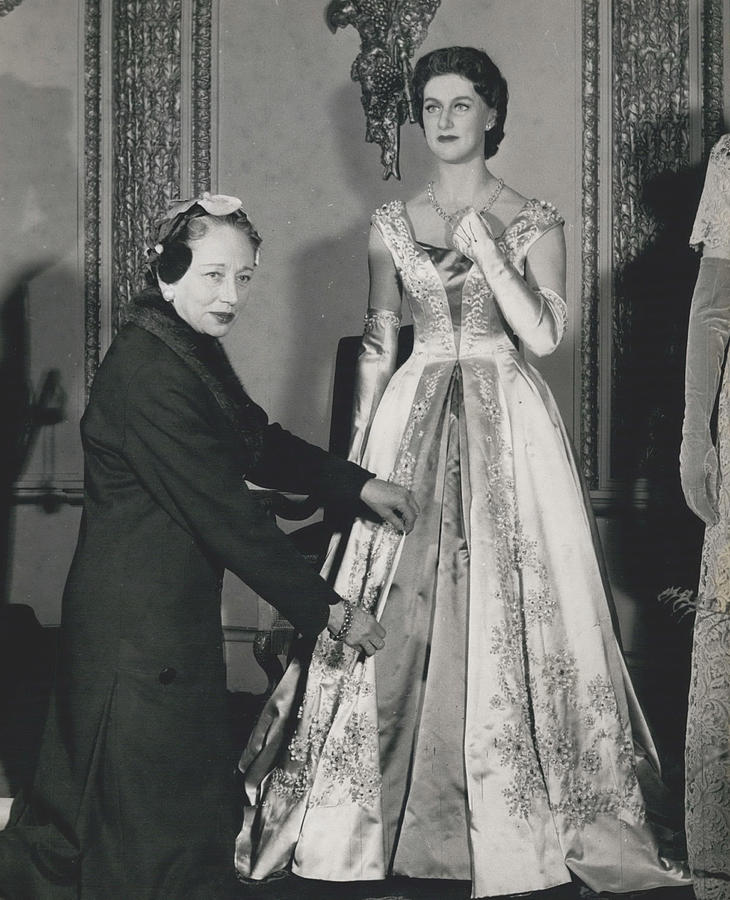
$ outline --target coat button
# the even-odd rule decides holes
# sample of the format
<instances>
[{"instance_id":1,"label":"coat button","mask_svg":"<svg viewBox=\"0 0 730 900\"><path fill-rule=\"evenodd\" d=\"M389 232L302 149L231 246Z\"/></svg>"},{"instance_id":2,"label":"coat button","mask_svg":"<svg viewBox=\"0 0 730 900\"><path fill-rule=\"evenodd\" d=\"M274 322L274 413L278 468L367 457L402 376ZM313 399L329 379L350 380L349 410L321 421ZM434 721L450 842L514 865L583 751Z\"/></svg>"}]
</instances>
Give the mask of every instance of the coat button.
<instances>
[{"instance_id":1,"label":"coat button","mask_svg":"<svg viewBox=\"0 0 730 900\"><path fill-rule=\"evenodd\" d=\"M175 680L177 673L175 668L165 666L160 672L158 678L160 683L164 685L169 685Z\"/></svg>"}]
</instances>

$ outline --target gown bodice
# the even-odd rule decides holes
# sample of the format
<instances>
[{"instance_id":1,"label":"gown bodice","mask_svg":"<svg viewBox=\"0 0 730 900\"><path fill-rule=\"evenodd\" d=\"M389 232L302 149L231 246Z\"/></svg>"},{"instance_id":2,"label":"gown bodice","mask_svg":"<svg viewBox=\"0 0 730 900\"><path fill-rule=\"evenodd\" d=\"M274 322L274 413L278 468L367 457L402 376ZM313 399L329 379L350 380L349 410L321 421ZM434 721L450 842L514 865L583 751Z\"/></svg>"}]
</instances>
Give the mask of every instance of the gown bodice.
<instances>
[{"instance_id":1,"label":"gown bodice","mask_svg":"<svg viewBox=\"0 0 730 900\"><path fill-rule=\"evenodd\" d=\"M496 302L492 291L478 267L456 250L433 246L416 240L404 204L400 201L392 201L379 209L373 217L373 223L391 252L413 320L414 330L414 356L426 355L438 359L460 359L489 355L501 350L515 350L515 339ZM553 206L545 201L529 200L496 240L506 257L520 274L524 274L526 257L530 247L543 233L564 222Z\"/></svg>"}]
</instances>

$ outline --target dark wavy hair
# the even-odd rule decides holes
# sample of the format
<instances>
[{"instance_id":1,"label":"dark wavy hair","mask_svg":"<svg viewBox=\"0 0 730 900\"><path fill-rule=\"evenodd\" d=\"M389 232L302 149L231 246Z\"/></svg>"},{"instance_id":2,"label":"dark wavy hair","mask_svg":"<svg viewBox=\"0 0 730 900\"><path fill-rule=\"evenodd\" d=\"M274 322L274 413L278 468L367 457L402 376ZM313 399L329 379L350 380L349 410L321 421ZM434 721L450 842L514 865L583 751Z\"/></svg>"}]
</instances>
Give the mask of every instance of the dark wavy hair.
<instances>
[{"instance_id":1,"label":"dark wavy hair","mask_svg":"<svg viewBox=\"0 0 730 900\"><path fill-rule=\"evenodd\" d=\"M507 83L497 66L485 52L472 47L452 46L435 50L419 58L414 69L412 81L412 92L419 123L423 129L423 101L425 86L430 79L436 76L451 74L458 75L472 82L475 92L497 113L493 127L485 133L484 155L486 160L495 155L504 135L504 125L506 117L508 98Z\"/></svg>"},{"instance_id":2,"label":"dark wavy hair","mask_svg":"<svg viewBox=\"0 0 730 900\"><path fill-rule=\"evenodd\" d=\"M251 240L255 254L263 241L247 216L241 210L222 216L211 215L202 207L196 204L177 216L169 227L165 226L166 233L164 237L157 240L156 246L161 246L163 252L157 253L154 249L149 251L145 278L148 285L157 287L157 276L167 284L174 284L184 276L192 263L192 250L190 245L203 237L216 227L229 226L240 230Z\"/></svg>"}]
</instances>

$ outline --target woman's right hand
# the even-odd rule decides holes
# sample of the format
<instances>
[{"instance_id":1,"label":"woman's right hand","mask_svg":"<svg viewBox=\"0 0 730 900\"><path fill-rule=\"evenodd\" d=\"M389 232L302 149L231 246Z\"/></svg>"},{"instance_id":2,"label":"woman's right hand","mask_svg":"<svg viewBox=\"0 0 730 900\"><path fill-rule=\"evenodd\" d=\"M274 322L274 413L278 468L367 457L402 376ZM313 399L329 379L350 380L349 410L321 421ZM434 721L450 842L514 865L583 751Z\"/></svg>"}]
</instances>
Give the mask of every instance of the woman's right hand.
<instances>
[{"instance_id":1,"label":"woman's right hand","mask_svg":"<svg viewBox=\"0 0 730 900\"><path fill-rule=\"evenodd\" d=\"M385 642L385 630L373 615L358 607L353 607L352 624L342 641L348 646L361 651L370 656L383 647ZM329 619L327 627L332 634L336 634L341 628L344 621L345 611L344 603L340 602L331 606Z\"/></svg>"},{"instance_id":2,"label":"woman's right hand","mask_svg":"<svg viewBox=\"0 0 730 900\"><path fill-rule=\"evenodd\" d=\"M485 267L489 262L502 261L501 253L495 242L490 229L483 217L472 207L467 207L454 214L452 218L452 225L446 242L463 255L481 267Z\"/></svg>"}]
</instances>

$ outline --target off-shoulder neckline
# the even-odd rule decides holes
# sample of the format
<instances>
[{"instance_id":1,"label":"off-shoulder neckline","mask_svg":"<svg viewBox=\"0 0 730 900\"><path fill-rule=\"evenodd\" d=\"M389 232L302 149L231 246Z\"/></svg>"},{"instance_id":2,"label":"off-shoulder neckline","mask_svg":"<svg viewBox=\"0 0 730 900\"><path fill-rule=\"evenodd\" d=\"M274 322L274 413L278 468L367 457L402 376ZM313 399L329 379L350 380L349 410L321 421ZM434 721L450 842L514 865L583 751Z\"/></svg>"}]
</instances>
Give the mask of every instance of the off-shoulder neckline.
<instances>
[{"instance_id":1,"label":"off-shoulder neckline","mask_svg":"<svg viewBox=\"0 0 730 900\"><path fill-rule=\"evenodd\" d=\"M403 200L398 199L391 202L385 206L391 206L397 208L401 217L408 229L410 237L414 244L421 246L425 245L438 250L449 250L450 248L432 244L428 242L422 242L416 237L414 227ZM546 201L543 201L536 198L528 198L522 206L509 222L505 226L500 233L494 236L495 240L501 240L515 225L529 208L544 205Z\"/></svg>"}]
</instances>

